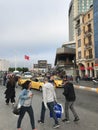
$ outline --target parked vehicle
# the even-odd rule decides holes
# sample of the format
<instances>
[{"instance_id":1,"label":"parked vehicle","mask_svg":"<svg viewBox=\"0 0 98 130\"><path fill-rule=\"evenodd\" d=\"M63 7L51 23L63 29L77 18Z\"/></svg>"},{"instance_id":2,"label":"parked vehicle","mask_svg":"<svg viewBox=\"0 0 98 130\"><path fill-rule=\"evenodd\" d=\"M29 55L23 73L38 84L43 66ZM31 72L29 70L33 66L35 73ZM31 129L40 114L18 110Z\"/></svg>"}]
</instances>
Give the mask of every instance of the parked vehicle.
<instances>
[{"instance_id":1,"label":"parked vehicle","mask_svg":"<svg viewBox=\"0 0 98 130\"><path fill-rule=\"evenodd\" d=\"M94 84L94 85L98 84L98 79L96 78L92 80Z\"/></svg>"},{"instance_id":2,"label":"parked vehicle","mask_svg":"<svg viewBox=\"0 0 98 130\"><path fill-rule=\"evenodd\" d=\"M32 76L31 72L24 72L23 76L27 78L32 78Z\"/></svg>"}]
</instances>

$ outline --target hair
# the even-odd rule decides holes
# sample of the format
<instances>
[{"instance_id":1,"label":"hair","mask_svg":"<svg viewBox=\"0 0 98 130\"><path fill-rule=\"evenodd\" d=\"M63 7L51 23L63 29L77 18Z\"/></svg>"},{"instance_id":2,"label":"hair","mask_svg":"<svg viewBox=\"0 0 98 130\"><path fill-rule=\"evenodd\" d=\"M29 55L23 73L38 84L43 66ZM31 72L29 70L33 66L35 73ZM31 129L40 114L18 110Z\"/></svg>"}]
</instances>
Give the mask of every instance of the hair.
<instances>
[{"instance_id":1,"label":"hair","mask_svg":"<svg viewBox=\"0 0 98 130\"><path fill-rule=\"evenodd\" d=\"M45 76L44 81L48 81L50 80L46 77Z\"/></svg>"},{"instance_id":2,"label":"hair","mask_svg":"<svg viewBox=\"0 0 98 130\"><path fill-rule=\"evenodd\" d=\"M15 84L15 77L14 79L13 75L11 75L8 77L9 81L8 81L13 87Z\"/></svg>"},{"instance_id":3,"label":"hair","mask_svg":"<svg viewBox=\"0 0 98 130\"><path fill-rule=\"evenodd\" d=\"M26 80L22 85L22 89L28 89L29 85L31 81L30 80Z\"/></svg>"}]
</instances>

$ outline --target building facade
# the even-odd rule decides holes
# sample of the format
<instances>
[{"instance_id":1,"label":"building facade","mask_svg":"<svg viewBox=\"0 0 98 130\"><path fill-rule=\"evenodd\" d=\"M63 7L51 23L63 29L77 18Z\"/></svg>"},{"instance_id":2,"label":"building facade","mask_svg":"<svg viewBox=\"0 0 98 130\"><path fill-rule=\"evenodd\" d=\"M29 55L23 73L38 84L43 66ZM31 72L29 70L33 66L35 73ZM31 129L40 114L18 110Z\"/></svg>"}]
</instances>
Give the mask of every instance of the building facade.
<instances>
[{"instance_id":1,"label":"building facade","mask_svg":"<svg viewBox=\"0 0 98 130\"><path fill-rule=\"evenodd\" d=\"M9 61L8 61L4 59L0 59L0 71L8 71L10 64L9 66Z\"/></svg>"},{"instance_id":2,"label":"building facade","mask_svg":"<svg viewBox=\"0 0 98 130\"><path fill-rule=\"evenodd\" d=\"M74 65L75 53L75 42L74 41L70 41L72 42L64 43L61 48L58 48L56 52L55 65L57 69L63 69L66 73L67 75L71 76L72 75L73 76Z\"/></svg>"},{"instance_id":3,"label":"building facade","mask_svg":"<svg viewBox=\"0 0 98 130\"><path fill-rule=\"evenodd\" d=\"M93 7L92 7L85 13L83 13L79 15L75 18L75 22L76 36L76 62L78 66L79 73L81 77L87 76L90 77L94 77L95 75L94 71L95 57L94 41L94 33L93 18Z\"/></svg>"},{"instance_id":4,"label":"building facade","mask_svg":"<svg viewBox=\"0 0 98 130\"><path fill-rule=\"evenodd\" d=\"M47 60L38 60L38 64L34 64L33 68L35 68L33 69L39 72L48 72L50 69L51 71L52 65L47 63Z\"/></svg>"},{"instance_id":5,"label":"building facade","mask_svg":"<svg viewBox=\"0 0 98 130\"><path fill-rule=\"evenodd\" d=\"M74 25L73 27L74 23L74 19L73 21L74 17L73 12L74 10L73 5L73 1L71 1L70 4L68 13L69 25L69 41L72 41L74 38Z\"/></svg>"},{"instance_id":6,"label":"building facade","mask_svg":"<svg viewBox=\"0 0 98 130\"><path fill-rule=\"evenodd\" d=\"M94 45L95 53L95 77L98 77L98 0L94 0L93 2L94 14L94 41L95 47Z\"/></svg>"},{"instance_id":7,"label":"building facade","mask_svg":"<svg viewBox=\"0 0 98 130\"><path fill-rule=\"evenodd\" d=\"M93 0L71 0L68 13L69 19L69 41L75 40L75 25L74 18L75 18L80 14L84 13L88 11L91 5L93 5Z\"/></svg>"}]
</instances>

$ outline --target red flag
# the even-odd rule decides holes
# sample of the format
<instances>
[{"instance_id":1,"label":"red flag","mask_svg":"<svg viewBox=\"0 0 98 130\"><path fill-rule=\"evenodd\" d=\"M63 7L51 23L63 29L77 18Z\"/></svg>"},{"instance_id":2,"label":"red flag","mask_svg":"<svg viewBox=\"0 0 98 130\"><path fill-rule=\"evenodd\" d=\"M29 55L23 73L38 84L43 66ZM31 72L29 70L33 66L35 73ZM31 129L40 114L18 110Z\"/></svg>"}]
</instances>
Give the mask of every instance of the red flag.
<instances>
[{"instance_id":1,"label":"red flag","mask_svg":"<svg viewBox=\"0 0 98 130\"><path fill-rule=\"evenodd\" d=\"M27 60L29 60L30 57L26 55L23 57Z\"/></svg>"}]
</instances>

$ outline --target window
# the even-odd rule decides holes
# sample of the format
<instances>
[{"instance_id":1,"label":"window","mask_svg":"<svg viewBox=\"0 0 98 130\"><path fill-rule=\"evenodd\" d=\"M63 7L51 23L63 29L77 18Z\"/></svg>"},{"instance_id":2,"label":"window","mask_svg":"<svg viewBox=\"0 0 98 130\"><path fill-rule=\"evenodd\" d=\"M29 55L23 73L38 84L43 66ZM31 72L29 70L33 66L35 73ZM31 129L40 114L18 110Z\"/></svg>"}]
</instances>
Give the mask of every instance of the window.
<instances>
[{"instance_id":1,"label":"window","mask_svg":"<svg viewBox=\"0 0 98 130\"><path fill-rule=\"evenodd\" d=\"M90 18L90 14L88 14L88 20Z\"/></svg>"},{"instance_id":2,"label":"window","mask_svg":"<svg viewBox=\"0 0 98 130\"><path fill-rule=\"evenodd\" d=\"M88 30L90 33L92 29L90 28L92 28L90 23L88 26Z\"/></svg>"},{"instance_id":3,"label":"window","mask_svg":"<svg viewBox=\"0 0 98 130\"><path fill-rule=\"evenodd\" d=\"M86 51L84 51L84 57L86 57Z\"/></svg>"},{"instance_id":4,"label":"window","mask_svg":"<svg viewBox=\"0 0 98 130\"><path fill-rule=\"evenodd\" d=\"M82 29L78 28L78 37L81 33L81 30Z\"/></svg>"},{"instance_id":5,"label":"window","mask_svg":"<svg viewBox=\"0 0 98 130\"><path fill-rule=\"evenodd\" d=\"M78 59L81 59L81 51L79 51L78 54Z\"/></svg>"},{"instance_id":6,"label":"window","mask_svg":"<svg viewBox=\"0 0 98 130\"><path fill-rule=\"evenodd\" d=\"M78 42L78 47L81 47L81 39L79 39Z\"/></svg>"}]
</instances>

